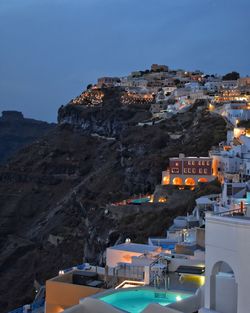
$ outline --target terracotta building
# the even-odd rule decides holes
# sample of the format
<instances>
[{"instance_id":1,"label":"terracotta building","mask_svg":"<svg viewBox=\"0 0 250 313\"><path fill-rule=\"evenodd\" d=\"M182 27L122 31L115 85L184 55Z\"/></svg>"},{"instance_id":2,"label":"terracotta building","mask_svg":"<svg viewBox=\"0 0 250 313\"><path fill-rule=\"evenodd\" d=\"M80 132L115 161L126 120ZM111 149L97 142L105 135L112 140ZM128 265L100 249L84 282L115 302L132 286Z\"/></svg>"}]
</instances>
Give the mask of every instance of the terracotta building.
<instances>
[{"instance_id":1,"label":"terracotta building","mask_svg":"<svg viewBox=\"0 0 250 313\"><path fill-rule=\"evenodd\" d=\"M206 157L187 157L186 158L184 154L180 154L179 157L169 158L169 169L162 172L162 184L164 185L168 184L177 185L185 185L192 186L196 185L200 182L209 182L215 179L213 175L212 166L212 158Z\"/></svg>"}]
</instances>

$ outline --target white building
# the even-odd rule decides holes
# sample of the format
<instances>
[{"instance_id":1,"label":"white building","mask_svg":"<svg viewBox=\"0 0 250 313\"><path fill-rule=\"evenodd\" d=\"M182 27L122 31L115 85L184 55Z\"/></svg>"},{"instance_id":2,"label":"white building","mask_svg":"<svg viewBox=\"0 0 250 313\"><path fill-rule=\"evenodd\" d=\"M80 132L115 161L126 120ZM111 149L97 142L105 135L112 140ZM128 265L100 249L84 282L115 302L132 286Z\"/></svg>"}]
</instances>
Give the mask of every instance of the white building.
<instances>
[{"instance_id":1,"label":"white building","mask_svg":"<svg viewBox=\"0 0 250 313\"><path fill-rule=\"evenodd\" d=\"M227 145L230 146L219 147L214 149L209 152L210 158L211 156L213 160L212 165L214 174L223 182L225 178L230 179L236 182L243 181L250 179L250 137L247 135L240 135L240 130L237 128L235 132L230 131L228 132ZM236 138L235 139L234 134L240 137Z\"/></svg>"},{"instance_id":2,"label":"white building","mask_svg":"<svg viewBox=\"0 0 250 313\"><path fill-rule=\"evenodd\" d=\"M165 96L167 94L171 94L173 91L177 89L177 87L175 86L164 86L166 87L162 87L162 91L163 89Z\"/></svg>"},{"instance_id":3,"label":"white building","mask_svg":"<svg viewBox=\"0 0 250 313\"><path fill-rule=\"evenodd\" d=\"M224 104L222 112L222 115L226 117L233 125L238 126L236 125L240 122L238 121L245 121L250 119L250 109L246 101L235 101L233 102L228 102Z\"/></svg>"},{"instance_id":4,"label":"white building","mask_svg":"<svg viewBox=\"0 0 250 313\"><path fill-rule=\"evenodd\" d=\"M189 101L193 103L197 100L205 99L209 98L204 94L204 90L202 89L198 89L182 88L178 88L172 92L171 97L175 98L176 100L180 100L185 98L189 100Z\"/></svg>"},{"instance_id":5,"label":"white building","mask_svg":"<svg viewBox=\"0 0 250 313\"><path fill-rule=\"evenodd\" d=\"M193 91L203 90L203 87L200 83L196 82L187 82L189 83L185 83L185 88L187 88Z\"/></svg>"},{"instance_id":6,"label":"white building","mask_svg":"<svg viewBox=\"0 0 250 313\"><path fill-rule=\"evenodd\" d=\"M213 92L214 93L219 91L222 85L222 82L220 81L209 81L205 83L204 88L205 89L209 92Z\"/></svg>"},{"instance_id":7,"label":"white building","mask_svg":"<svg viewBox=\"0 0 250 313\"><path fill-rule=\"evenodd\" d=\"M221 86L223 89L227 90L236 89L238 86L238 81L236 80L223 80Z\"/></svg>"},{"instance_id":8,"label":"white building","mask_svg":"<svg viewBox=\"0 0 250 313\"><path fill-rule=\"evenodd\" d=\"M249 188L247 183L239 182L224 182L222 190L221 198L220 199L219 206L226 208L226 210L231 210L243 208L247 208L249 206L250 202L250 197Z\"/></svg>"},{"instance_id":9,"label":"white building","mask_svg":"<svg viewBox=\"0 0 250 313\"><path fill-rule=\"evenodd\" d=\"M152 256L156 255L160 253L161 249L160 247L144 244L140 244L128 242L129 243L125 243L106 248L106 263L109 267L113 267L113 268L119 265L119 263L126 263L131 264L133 260L134 257L139 257L145 255L152 255Z\"/></svg>"},{"instance_id":10,"label":"white building","mask_svg":"<svg viewBox=\"0 0 250 313\"><path fill-rule=\"evenodd\" d=\"M249 313L250 303L249 291L250 289L250 272L249 268L250 260L250 218L243 216L236 216L232 217L222 216L210 216L206 218L206 273L205 296L205 308L208 310L199 310L200 313L207 312L234 313Z\"/></svg>"}]
</instances>

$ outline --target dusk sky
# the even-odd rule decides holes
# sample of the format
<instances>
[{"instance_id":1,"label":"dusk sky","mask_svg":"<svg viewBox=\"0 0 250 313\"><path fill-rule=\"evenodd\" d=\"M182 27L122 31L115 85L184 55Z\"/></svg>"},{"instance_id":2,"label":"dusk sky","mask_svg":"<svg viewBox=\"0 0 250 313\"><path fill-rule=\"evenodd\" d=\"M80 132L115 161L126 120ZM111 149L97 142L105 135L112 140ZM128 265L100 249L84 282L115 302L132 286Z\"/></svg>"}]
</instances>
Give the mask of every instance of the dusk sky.
<instances>
[{"instance_id":1,"label":"dusk sky","mask_svg":"<svg viewBox=\"0 0 250 313\"><path fill-rule=\"evenodd\" d=\"M206 72L223 74L233 70L239 71L242 76L250 74L250 0L245 0L0 0L0 110L21 110L25 116L48 121L55 121L58 107L82 92L88 83L96 82L97 77L113 75L118 76L126 75L131 71L149 68L152 63L166 64L173 68L181 68L189 70L199 69Z\"/></svg>"}]
</instances>

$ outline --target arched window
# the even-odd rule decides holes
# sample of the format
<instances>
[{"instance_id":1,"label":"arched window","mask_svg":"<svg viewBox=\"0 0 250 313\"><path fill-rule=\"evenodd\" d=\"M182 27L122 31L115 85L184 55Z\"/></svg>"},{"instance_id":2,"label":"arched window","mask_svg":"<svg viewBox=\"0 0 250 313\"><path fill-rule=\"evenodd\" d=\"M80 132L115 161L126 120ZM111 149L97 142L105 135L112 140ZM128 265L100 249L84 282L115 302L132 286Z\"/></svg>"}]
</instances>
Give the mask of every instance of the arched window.
<instances>
[{"instance_id":1,"label":"arched window","mask_svg":"<svg viewBox=\"0 0 250 313\"><path fill-rule=\"evenodd\" d=\"M192 178L190 177L185 180L185 185L190 186L194 186L195 184L195 180Z\"/></svg>"},{"instance_id":2,"label":"arched window","mask_svg":"<svg viewBox=\"0 0 250 313\"><path fill-rule=\"evenodd\" d=\"M207 183L208 181L208 179L206 178L201 177L203 178L199 178L198 182L201 183Z\"/></svg>"},{"instance_id":3,"label":"arched window","mask_svg":"<svg viewBox=\"0 0 250 313\"><path fill-rule=\"evenodd\" d=\"M173 185L183 185L183 181L182 178L178 177L175 177L173 180Z\"/></svg>"}]
</instances>

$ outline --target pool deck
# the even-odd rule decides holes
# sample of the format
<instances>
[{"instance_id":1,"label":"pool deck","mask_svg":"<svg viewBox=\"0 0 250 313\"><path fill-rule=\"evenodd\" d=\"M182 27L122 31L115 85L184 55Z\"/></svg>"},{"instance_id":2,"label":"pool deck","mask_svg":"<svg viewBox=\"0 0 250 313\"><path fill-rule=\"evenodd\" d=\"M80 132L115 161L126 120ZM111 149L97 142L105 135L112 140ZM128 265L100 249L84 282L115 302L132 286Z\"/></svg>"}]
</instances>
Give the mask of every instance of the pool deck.
<instances>
[{"instance_id":1,"label":"pool deck","mask_svg":"<svg viewBox=\"0 0 250 313\"><path fill-rule=\"evenodd\" d=\"M153 284L149 285L159 291L165 290L174 291L179 291L191 293L195 293L200 286L201 286L199 282L191 281L189 280L185 281L180 280L180 276L178 274L174 273L170 273L166 275L169 277L167 285L167 289L165 289L165 282L161 282L159 285L159 289L158 287L154 287L154 285Z\"/></svg>"},{"instance_id":2,"label":"pool deck","mask_svg":"<svg viewBox=\"0 0 250 313\"><path fill-rule=\"evenodd\" d=\"M118 292L123 292L136 289L145 289L154 291L156 293L163 293L167 292L172 293L180 292L188 294L194 294L198 288L194 288L194 286L190 286L189 290L187 290L186 286L181 289L182 288L174 288L178 286L172 282L170 287L172 288L170 289L165 289L165 286L161 285L160 288L157 288L151 285L139 286L127 288L111 289L109 289L99 293L91 295L91 298L95 298L100 299L105 296ZM84 299L85 298L81 299L84 300Z\"/></svg>"}]
</instances>

